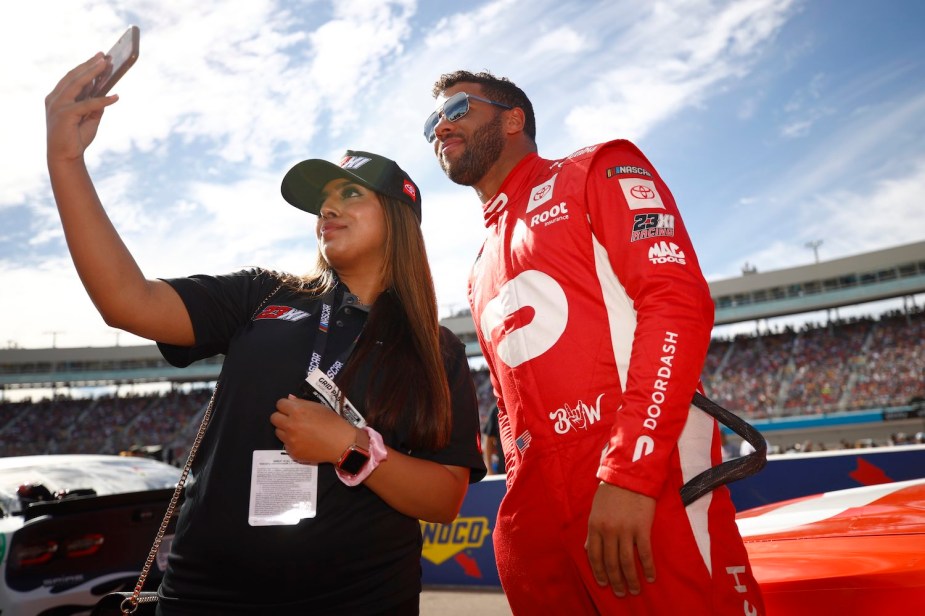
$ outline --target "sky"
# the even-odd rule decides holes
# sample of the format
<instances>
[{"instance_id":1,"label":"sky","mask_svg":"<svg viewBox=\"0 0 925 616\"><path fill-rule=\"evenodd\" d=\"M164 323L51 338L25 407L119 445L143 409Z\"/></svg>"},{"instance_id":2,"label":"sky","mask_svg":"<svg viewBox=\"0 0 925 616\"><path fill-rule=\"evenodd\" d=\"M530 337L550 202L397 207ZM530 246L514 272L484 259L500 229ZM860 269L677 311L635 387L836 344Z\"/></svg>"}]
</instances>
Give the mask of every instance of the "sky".
<instances>
[{"instance_id":1,"label":"sky","mask_svg":"<svg viewBox=\"0 0 925 616\"><path fill-rule=\"evenodd\" d=\"M301 274L315 257L314 217L291 207L280 197L279 184L288 168L307 157L338 160L347 148L373 151L394 158L418 183L423 199L423 226L442 317L466 308L466 276L484 237L480 204L473 190L453 184L442 174L421 130L434 105L430 87L440 74L461 68L509 77L528 93L536 111L540 155L557 159L585 146L623 137L641 147L674 194L708 281L739 276L746 262L763 272L814 262L813 241L823 260L925 240L921 200L925 193L925 3L915 0L726 0L492 0L448 3L435 0L120 0L39 0L20 4L0 22L0 98L4 119L0 124L0 347L38 348L146 343L105 325L83 290L66 249L47 177L43 99L68 70L113 44L129 23L141 27L140 59L114 90L121 99L108 110L86 158L101 200L144 273L151 278L229 272L254 265Z\"/></svg>"}]
</instances>

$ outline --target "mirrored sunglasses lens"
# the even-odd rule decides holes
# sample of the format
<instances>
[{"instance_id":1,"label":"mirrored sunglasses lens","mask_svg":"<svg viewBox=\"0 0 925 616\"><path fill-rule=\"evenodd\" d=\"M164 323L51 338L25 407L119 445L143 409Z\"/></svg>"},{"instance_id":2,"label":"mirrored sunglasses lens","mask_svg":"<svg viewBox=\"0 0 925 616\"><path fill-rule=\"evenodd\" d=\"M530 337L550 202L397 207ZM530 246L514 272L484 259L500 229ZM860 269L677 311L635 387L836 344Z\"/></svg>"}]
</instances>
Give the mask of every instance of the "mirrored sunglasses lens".
<instances>
[{"instance_id":1,"label":"mirrored sunglasses lens","mask_svg":"<svg viewBox=\"0 0 925 616\"><path fill-rule=\"evenodd\" d=\"M437 112L433 112L428 118L425 123L424 128L424 136L428 142L432 142L435 138L435 130L436 126L439 122L439 115Z\"/></svg>"},{"instance_id":2,"label":"mirrored sunglasses lens","mask_svg":"<svg viewBox=\"0 0 925 616\"><path fill-rule=\"evenodd\" d=\"M452 96L445 101L441 108L431 114L425 123L424 132L425 139L430 143L435 140L435 129L440 120L441 113L446 117L449 122L454 122L466 115L469 110L469 102L466 93L461 92Z\"/></svg>"},{"instance_id":3,"label":"mirrored sunglasses lens","mask_svg":"<svg viewBox=\"0 0 925 616\"><path fill-rule=\"evenodd\" d=\"M444 106L444 115L450 122L454 122L463 117L469 110L469 103L468 98L464 93L460 93L447 100Z\"/></svg>"}]
</instances>

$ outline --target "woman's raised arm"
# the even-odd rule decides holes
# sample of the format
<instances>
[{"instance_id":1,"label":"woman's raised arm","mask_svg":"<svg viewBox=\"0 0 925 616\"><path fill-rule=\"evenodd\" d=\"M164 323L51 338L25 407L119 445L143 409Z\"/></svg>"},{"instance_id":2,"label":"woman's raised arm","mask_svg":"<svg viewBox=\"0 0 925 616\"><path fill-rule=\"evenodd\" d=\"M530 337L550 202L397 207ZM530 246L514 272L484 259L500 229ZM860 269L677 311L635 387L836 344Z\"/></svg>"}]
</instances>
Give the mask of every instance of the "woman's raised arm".
<instances>
[{"instance_id":1,"label":"woman's raised arm","mask_svg":"<svg viewBox=\"0 0 925 616\"><path fill-rule=\"evenodd\" d=\"M95 137L105 108L117 101L117 96L90 98L77 102L76 98L84 86L105 69L108 61L101 53L66 74L46 98L47 161L51 183L69 251L82 282L91 299L107 324L148 339L184 346L194 344L194 335L188 312L178 294L166 282L146 279L108 217L99 199L84 160L84 153Z\"/></svg>"}]
</instances>

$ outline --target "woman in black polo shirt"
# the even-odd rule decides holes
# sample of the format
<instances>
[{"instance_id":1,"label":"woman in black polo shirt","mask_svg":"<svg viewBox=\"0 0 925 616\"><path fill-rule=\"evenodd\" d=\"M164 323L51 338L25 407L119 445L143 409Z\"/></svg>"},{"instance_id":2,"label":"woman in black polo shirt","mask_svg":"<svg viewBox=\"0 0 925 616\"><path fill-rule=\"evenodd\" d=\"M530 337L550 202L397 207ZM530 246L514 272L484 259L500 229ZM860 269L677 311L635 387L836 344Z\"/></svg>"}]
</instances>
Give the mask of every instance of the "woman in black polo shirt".
<instances>
[{"instance_id":1,"label":"woman in black polo shirt","mask_svg":"<svg viewBox=\"0 0 925 616\"><path fill-rule=\"evenodd\" d=\"M180 367L221 352L225 356L211 422L196 459L169 556L158 608L160 614L417 614L420 589L420 519L444 523L455 519L469 484L486 473L478 449L477 402L462 343L438 323L435 295L420 228L421 202L417 187L395 162L375 154L349 151L339 165L316 159L300 162L283 179L282 196L293 205L317 215L318 260L311 273L299 277L256 268L225 275L164 280L146 279L105 214L82 157L95 136L104 107L116 102L115 96L74 101L81 88L106 67L95 57L69 73L46 99L49 173L69 248L86 290L108 324L156 341L167 359ZM346 395L326 403L314 391L326 392L332 382Z\"/></svg>"}]
</instances>

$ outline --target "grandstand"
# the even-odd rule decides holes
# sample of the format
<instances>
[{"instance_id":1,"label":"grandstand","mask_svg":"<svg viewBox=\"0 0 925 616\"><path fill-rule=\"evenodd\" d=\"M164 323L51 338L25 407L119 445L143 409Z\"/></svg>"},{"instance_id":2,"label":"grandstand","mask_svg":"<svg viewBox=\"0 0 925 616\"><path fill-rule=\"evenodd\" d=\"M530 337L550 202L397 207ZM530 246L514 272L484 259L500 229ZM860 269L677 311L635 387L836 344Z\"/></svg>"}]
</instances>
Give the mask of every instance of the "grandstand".
<instances>
[{"instance_id":1,"label":"grandstand","mask_svg":"<svg viewBox=\"0 0 925 616\"><path fill-rule=\"evenodd\" d=\"M702 374L708 396L751 421L779 449L851 446L858 443L886 444L913 438L925 428L925 316L919 296L925 293L925 241L816 264L762 273L747 268L740 277L710 282L718 325L755 322L754 333L714 337ZM199 420L221 366L221 356L180 370L165 363L154 345L100 348L0 349L0 395L13 390L54 390L54 397L33 401L0 401L0 454L116 452L140 446L163 446L168 460L182 456ZM465 342L473 360L480 356L471 315L464 311L442 321ZM885 298L901 301L903 306L883 313L842 319L837 315L840 308L858 309ZM826 322L771 328L769 319L812 313L827 310ZM483 414L495 403L485 370L474 371ZM86 388L127 388L130 394L87 397L77 395ZM169 383L169 394L133 394L136 384Z\"/></svg>"}]
</instances>

